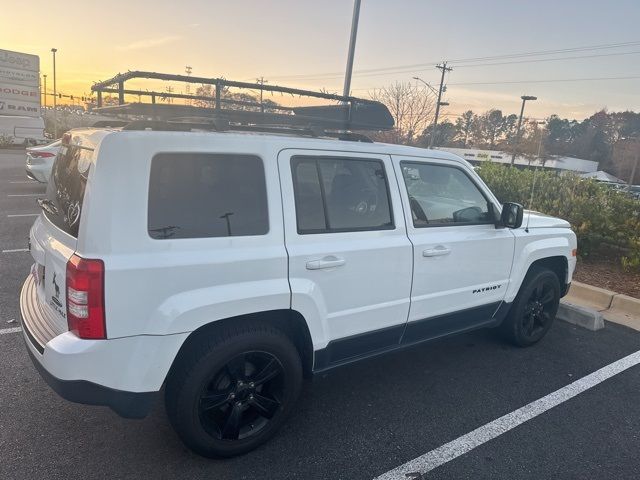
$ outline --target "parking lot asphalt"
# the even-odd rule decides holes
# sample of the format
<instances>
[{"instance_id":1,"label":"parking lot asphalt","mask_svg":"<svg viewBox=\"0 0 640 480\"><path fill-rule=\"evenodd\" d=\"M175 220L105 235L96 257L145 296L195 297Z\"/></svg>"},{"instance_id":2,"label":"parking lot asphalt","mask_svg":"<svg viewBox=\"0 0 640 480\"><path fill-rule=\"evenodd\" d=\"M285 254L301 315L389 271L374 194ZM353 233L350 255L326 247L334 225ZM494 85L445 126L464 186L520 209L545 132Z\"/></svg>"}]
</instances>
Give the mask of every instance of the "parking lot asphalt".
<instances>
[{"instance_id":1,"label":"parking lot asphalt","mask_svg":"<svg viewBox=\"0 0 640 480\"><path fill-rule=\"evenodd\" d=\"M18 292L32 262L26 247L28 230L35 217L13 216L38 213L36 195L44 193L44 186L26 180L24 173L24 152L0 150L0 381L0 479L150 478L221 479L372 479L565 386L640 349L640 333L608 322L605 329L594 333L558 320L542 343L523 350L504 343L494 331L484 330L432 342L412 349L350 365L306 382L296 412L274 439L251 454L228 460L209 460L194 455L183 446L168 424L161 401L145 420L123 420L106 408L72 404L61 399L40 379L26 352L21 333L15 331L19 314ZM431 479L609 479L640 479L640 366L634 366L431 471L404 477Z\"/></svg>"}]
</instances>

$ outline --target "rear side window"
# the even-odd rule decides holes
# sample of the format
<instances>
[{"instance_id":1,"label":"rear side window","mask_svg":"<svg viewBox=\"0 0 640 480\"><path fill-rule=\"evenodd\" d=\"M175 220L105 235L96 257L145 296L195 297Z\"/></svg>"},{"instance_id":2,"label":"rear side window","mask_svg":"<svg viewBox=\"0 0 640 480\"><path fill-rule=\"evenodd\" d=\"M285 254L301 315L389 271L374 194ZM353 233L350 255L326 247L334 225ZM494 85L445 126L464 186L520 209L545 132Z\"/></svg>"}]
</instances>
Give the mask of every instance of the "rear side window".
<instances>
[{"instance_id":1,"label":"rear side window","mask_svg":"<svg viewBox=\"0 0 640 480\"><path fill-rule=\"evenodd\" d=\"M171 239L263 235L268 232L268 215L264 168L260 157L248 155L191 153L161 153L152 158L150 177L148 209L148 232L153 239Z\"/></svg>"},{"instance_id":2,"label":"rear side window","mask_svg":"<svg viewBox=\"0 0 640 480\"><path fill-rule=\"evenodd\" d=\"M292 166L298 234L393 229L394 225L390 207L389 190L383 163L379 160L323 157L293 157Z\"/></svg>"},{"instance_id":3,"label":"rear side window","mask_svg":"<svg viewBox=\"0 0 640 480\"><path fill-rule=\"evenodd\" d=\"M46 199L41 202L44 214L53 224L70 235L77 238L87 178L93 157L93 149L76 145L70 145L64 144L61 148L54 163L50 180L47 187Z\"/></svg>"}]
</instances>

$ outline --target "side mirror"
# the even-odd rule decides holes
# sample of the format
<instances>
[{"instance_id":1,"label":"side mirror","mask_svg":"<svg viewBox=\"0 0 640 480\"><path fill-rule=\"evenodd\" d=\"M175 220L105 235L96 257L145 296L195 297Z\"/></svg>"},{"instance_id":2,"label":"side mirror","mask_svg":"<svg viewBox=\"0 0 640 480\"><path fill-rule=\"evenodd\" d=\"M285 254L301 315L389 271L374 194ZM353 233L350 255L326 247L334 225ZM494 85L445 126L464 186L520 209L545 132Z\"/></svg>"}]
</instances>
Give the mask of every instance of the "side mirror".
<instances>
[{"instance_id":1,"label":"side mirror","mask_svg":"<svg viewBox=\"0 0 640 480\"><path fill-rule=\"evenodd\" d=\"M508 202L503 204L500 221L500 225L509 228L514 229L518 228L522 225L523 219L523 212L524 210L522 205L517 203Z\"/></svg>"}]
</instances>

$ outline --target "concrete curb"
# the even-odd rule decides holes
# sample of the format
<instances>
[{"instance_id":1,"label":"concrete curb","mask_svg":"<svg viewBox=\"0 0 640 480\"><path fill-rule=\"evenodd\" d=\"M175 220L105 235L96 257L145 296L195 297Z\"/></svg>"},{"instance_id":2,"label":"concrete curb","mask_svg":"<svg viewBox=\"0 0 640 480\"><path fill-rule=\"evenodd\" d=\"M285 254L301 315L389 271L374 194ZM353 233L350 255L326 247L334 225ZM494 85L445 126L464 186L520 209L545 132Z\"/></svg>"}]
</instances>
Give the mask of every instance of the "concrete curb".
<instances>
[{"instance_id":1,"label":"concrete curb","mask_svg":"<svg viewBox=\"0 0 640 480\"><path fill-rule=\"evenodd\" d=\"M562 300L560 309L558 313L558 318L593 330L603 328L603 324L602 319L627 326L640 331L640 300L632 297L589 285L578 282L573 282L567 296ZM599 323L595 317L595 313L599 314L602 327L595 328Z\"/></svg>"},{"instance_id":2,"label":"concrete curb","mask_svg":"<svg viewBox=\"0 0 640 480\"><path fill-rule=\"evenodd\" d=\"M595 309L588 306L577 305L562 299L557 313L556 318L592 331L596 331L605 327L602 313Z\"/></svg>"},{"instance_id":3,"label":"concrete curb","mask_svg":"<svg viewBox=\"0 0 640 480\"><path fill-rule=\"evenodd\" d=\"M591 307L596 310L600 311L609 309L612 303L613 299L617 294L615 292L578 282L572 282L571 287L566 297L565 297L568 302L579 305L583 305Z\"/></svg>"}]
</instances>

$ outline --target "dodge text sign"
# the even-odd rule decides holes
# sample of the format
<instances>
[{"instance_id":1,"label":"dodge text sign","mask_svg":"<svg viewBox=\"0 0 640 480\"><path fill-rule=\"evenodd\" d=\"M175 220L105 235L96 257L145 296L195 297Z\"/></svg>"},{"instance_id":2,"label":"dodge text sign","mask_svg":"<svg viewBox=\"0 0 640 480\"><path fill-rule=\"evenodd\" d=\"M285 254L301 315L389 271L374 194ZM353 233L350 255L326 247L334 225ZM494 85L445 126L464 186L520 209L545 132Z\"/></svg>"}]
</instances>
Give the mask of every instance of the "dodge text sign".
<instances>
[{"instance_id":1,"label":"dodge text sign","mask_svg":"<svg viewBox=\"0 0 640 480\"><path fill-rule=\"evenodd\" d=\"M0 49L0 115L11 115L40 116L39 61L39 56Z\"/></svg>"}]
</instances>

